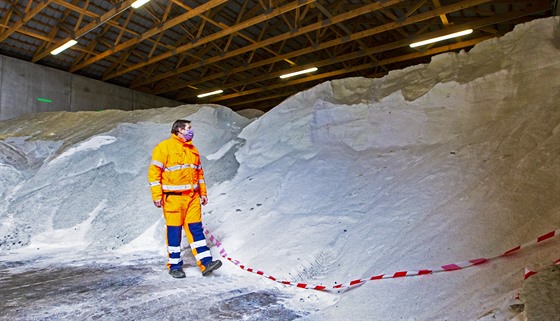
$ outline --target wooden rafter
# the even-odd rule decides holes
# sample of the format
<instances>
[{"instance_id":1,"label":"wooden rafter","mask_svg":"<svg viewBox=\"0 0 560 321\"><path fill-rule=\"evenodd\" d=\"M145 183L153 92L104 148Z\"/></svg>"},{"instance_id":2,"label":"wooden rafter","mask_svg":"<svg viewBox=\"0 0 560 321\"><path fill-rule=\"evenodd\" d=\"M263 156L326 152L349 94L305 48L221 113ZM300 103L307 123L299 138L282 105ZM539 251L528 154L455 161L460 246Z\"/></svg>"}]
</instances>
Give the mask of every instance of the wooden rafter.
<instances>
[{"instance_id":1,"label":"wooden rafter","mask_svg":"<svg viewBox=\"0 0 560 321\"><path fill-rule=\"evenodd\" d=\"M0 34L0 42L4 41L8 37L19 29L45 8L48 7L53 0L47 0L41 2L31 9L31 5L34 1L29 1L25 11L25 16L21 20L17 22L11 27Z\"/></svg>"},{"instance_id":2,"label":"wooden rafter","mask_svg":"<svg viewBox=\"0 0 560 321\"><path fill-rule=\"evenodd\" d=\"M112 48L74 67L69 71L73 72L83 68L97 61L105 58L120 51L130 47L159 33L193 17L214 7L223 4L226 0L216 0L200 6L178 17L169 20L161 26L158 26L149 30L141 35L139 39L131 39Z\"/></svg>"},{"instance_id":3,"label":"wooden rafter","mask_svg":"<svg viewBox=\"0 0 560 321\"><path fill-rule=\"evenodd\" d=\"M115 15L130 7L130 5L136 0L126 0L121 2L114 8L110 10L104 14L98 17L92 22L81 28L76 31L73 36L65 38L61 41L59 41L53 46L44 51L37 54L32 58L32 62L35 62L49 55L52 50L62 45L72 39L80 37L94 29L104 22L107 21ZM51 0L47 0L50 2Z\"/></svg>"},{"instance_id":4,"label":"wooden rafter","mask_svg":"<svg viewBox=\"0 0 560 321\"><path fill-rule=\"evenodd\" d=\"M108 80L121 75L168 58L177 54L218 39L248 27L262 22L274 16L280 15L288 11L290 11L298 7L314 2L316 0L299 0L283 6L272 11L272 12L243 22L199 40L195 43L187 44L177 48L173 51L169 51L146 61L124 69L117 72L106 75L102 80Z\"/></svg>"}]
</instances>

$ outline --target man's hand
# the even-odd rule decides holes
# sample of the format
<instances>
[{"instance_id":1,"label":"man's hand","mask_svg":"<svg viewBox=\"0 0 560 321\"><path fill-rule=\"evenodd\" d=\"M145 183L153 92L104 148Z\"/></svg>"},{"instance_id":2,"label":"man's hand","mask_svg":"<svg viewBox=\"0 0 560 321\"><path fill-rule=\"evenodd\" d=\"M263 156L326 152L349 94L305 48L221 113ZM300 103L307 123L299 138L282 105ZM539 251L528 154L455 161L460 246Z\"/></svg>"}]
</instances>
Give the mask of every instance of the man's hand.
<instances>
[{"instance_id":1,"label":"man's hand","mask_svg":"<svg viewBox=\"0 0 560 321\"><path fill-rule=\"evenodd\" d=\"M208 199L207 196L203 196L199 197L201 198L201 203L202 205L206 205L208 203Z\"/></svg>"},{"instance_id":2,"label":"man's hand","mask_svg":"<svg viewBox=\"0 0 560 321\"><path fill-rule=\"evenodd\" d=\"M159 208L161 208L163 204L163 202L160 198L160 200L157 200L153 201L154 205Z\"/></svg>"}]
</instances>

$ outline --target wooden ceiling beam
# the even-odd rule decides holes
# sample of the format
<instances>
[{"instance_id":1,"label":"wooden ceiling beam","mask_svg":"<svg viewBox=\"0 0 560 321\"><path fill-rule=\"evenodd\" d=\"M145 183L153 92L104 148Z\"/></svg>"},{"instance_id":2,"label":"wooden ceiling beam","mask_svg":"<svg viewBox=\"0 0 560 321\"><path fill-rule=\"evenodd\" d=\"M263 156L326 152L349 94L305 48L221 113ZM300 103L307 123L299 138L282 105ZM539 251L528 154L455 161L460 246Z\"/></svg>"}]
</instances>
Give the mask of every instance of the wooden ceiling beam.
<instances>
[{"instance_id":1,"label":"wooden ceiling beam","mask_svg":"<svg viewBox=\"0 0 560 321\"><path fill-rule=\"evenodd\" d=\"M2 26L2 31L0 34L3 34L7 28L8 30L9 28L9 23L12 16L15 13L16 9L15 5L13 3L9 10L1 10L4 11L4 12L7 11L7 12L3 17L0 23Z\"/></svg>"},{"instance_id":2,"label":"wooden ceiling beam","mask_svg":"<svg viewBox=\"0 0 560 321\"><path fill-rule=\"evenodd\" d=\"M76 39L84 35L99 26L99 25L107 22L114 16L130 7L130 5L136 0L126 0L114 6L115 7L82 28L81 28L74 33L74 35L67 37L63 40L59 41L53 46L37 54L32 58L32 62L36 62L40 60L49 55L51 51L61 46L67 42L72 39ZM51 0L47 0L50 2Z\"/></svg>"},{"instance_id":3,"label":"wooden ceiling beam","mask_svg":"<svg viewBox=\"0 0 560 321\"><path fill-rule=\"evenodd\" d=\"M439 16L441 21L445 27L449 25L449 22L446 15L444 14L443 14ZM439 0L432 0L432 2L434 5L436 9L441 8L441 5Z\"/></svg>"},{"instance_id":4,"label":"wooden ceiling beam","mask_svg":"<svg viewBox=\"0 0 560 321\"><path fill-rule=\"evenodd\" d=\"M132 51L128 51L130 52L124 52L120 54L120 57L110 57L114 59L114 60L113 64L107 69L111 70L115 69L119 66L123 64L126 64L126 60L132 55Z\"/></svg>"},{"instance_id":5,"label":"wooden ceiling beam","mask_svg":"<svg viewBox=\"0 0 560 321\"><path fill-rule=\"evenodd\" d=\"M99 18L99 15L88 10L87 11L88 4L89 6L89 1L86 1L86 2L83 8L79 6L74 3L70 3L63 0L53 0L53 2L62 7L64 7L71 10L72 11L77 12L81 15L84 15L95 19ZM76 25L79 26L79 23Z\"/></svg>"},{"instance_id":6,"label":"wooden ceiling beam","mask_svg":"<svg viewBox=\"0 0 560 321\"><path fill-rule=\"evenodd\" d=\"M458 11L468 7L488 2L493 0L467 0L461 2L428 12L420 14L398 21L388 23L363 31L355 33L350 36L347 36L322 43L317 46L294 51L281 56L260 61L250 65L236 68L229 71L231 73L238 73L246 70L263 66L274 62L281 58L291 58L304 55L344 43L371 36L387 31L396 29L408 25L438 17L443 11L444 13ZM305 67L299 66L298 68L293 68L284 71L284 73L293 72L305 69ZM217 74L212 77L220 77L225 76L222 74ZM182 88L167 88L171 91L177 90ZM189 82L188 85L194 85L199 82ZM163 92L159 92L155 94L160 94ZM406 40L410 43L412 41Z\"/></svg>"},{"instance_id":7,"label":"wooden ceiling beam","mask_svg":"<svg viewBox=\"0 0 560 321\"><path fill-rule=\"evenodd\" d=\"M124 35L125 31L127 30L126 28L130 22L133 16L133 12L130 12L125 19L124 28L120 29L118 35L113 43L113 46L116 46L121 40ZM73 67L77 65L78 64L74 64Z\"/></svg>"},{"instance_id":8,"label":"wooden ceiling beam","mask_svg":"<svg viewBox=\"0 0 560 321\"><path fill-rule=\"evenodd\" d=\"M12 34L22 27L36 15L44 9L50 5L53 0L48 0L44 1L41 1L35 8L31 9L30 6L33 1L29 1L28 6L25 11L25 14L21 20L13 24L9 29L4 31L0 36L0 42L1 42L8 38Z\"/></svg>"},{"instance_id":9,"label":"wooden ceiling beam","mask_svg":"<svg viewBox=\"0 0 560 321\"><path fill-rule=\"evenodd\" d=\"M112 23L106 23L101 26L90 31L90 35L93 35L92 39L85 47L85 52L73 61L70 67L89 57L95 53L95 49L98 44L102 44L104 46L110 46L110 43L102 37L114 26ZM76 32L76 29L80 26L77 23L75 28L77 28L72 32ZM80 50L80 47L77 47L73 50Z\"/></svg>"},{"instance_id":10,"label":"wooden ceiling beam","mask_svg":"<svg viewBox=\"0 0 560 321\"><path fill-rule=\"evenodd\" d=\"M85 52L77 58L76 58L74 63L78 63L89 57L94 54L94 48L100 43L96 40L94 41L90 41L90 43L84 48L86 48L86 52ZM102 29L98 29L97 33L99 34L94 38L97 39L101 39L101 36L107 32L111 27L108 25L104 25Z\"/></svg>"},{"instance_id":11,"label":"wooden ceiling beam","mask_svg":"<svg viewBox=\"0 0 560 321\"><path fill-rule=\"evenodd\" d=\"M37 50L33 53L35 54L40 51L44 48L52 43L52 39L57 33L60 29L60 26L56 26L51 29L47 36L39 37L38 38L39 34L34 37L44 42L41 45L37 47ZM68 9L67 9L62 12L62 17L59 21L64 21L72 12L72 10ZM25 29L25 27L21 27L18 31L19 33L26 34ZM72 1L76 2L79 0L74 0ZM29 35L33 37L35 35Z\"/></svg>"},{"instance_id":12,"label":"wooden ceiling beam","mask_svg":"<svg viewBox=\"0 0 560 321\"><path fill-rule=\"evenodd\" d=\"M20 27L17 32L24 35L40 40L47 42L50 42L52 39L52 37L41 35L34 32L25 28L26 27Z\"/></svg>"},{"instance_id":13,"label":"wooden ceiling beam","mask_svg":"<svg viewBox=\"0 0 560 321\"><path fill-rule=\"evenodd\" d=\"M407 17L408 17L418 10L421 7L425 4L427 0L420 0L422 1L417 1L417 3L408 9L404 16Z\"/></svg>"},{"instance_id":14,"label":"wooden ceiling beam","mask_svg":"<svg viewBox=\"0 0 560 321\"><path fill-rule=\"evenodd\" d=\"M238 36L254 44L259 43L264 35L264 30L258 40L255 40L239 31L231 34L227 41L227 45L223 48L222 52L227 52L227 48L228 48L234 36ZM224 30L230 27L228 26L209 18L204 15L200 15L200 19L201 18L207 21ZM234 24L240 23L243 14L246 8L248 2L244 2L237 19ZM266 48L264 49L276 56L280 55L272 50ZM293 62L287 60L288 63L293 64ZM203 60L202 56L200 60Z\"/></svg>"},{"instance_id":15,"label":"wooden ceiling beam","mask_svg":"<svg viewBox=\"0 0 560 321\"><path fill-rule=\"evenodd\" d=\"M81 54L78 58L74 59L70 67L70 69L77 64L91 56L95 53L95 47L100 43L105 44L100 41L103 35L110 30L112 26L109 24L104 24L101 29L97 28L97 31L93 30L94 33L97 33L92 41L87 44L85 48L85 52ZM132 16L130 12L126 20L129 21ZM119 36L125 31L121 29ZM76 2L79 0L73 0ZM76 23L76 28L78 25ZM37 50L39 51L43 49ZM126 21L125 24L126 26Z\"/></svg>"},{"instance_id":16,"label":"wooden ceiling beam","mask_svg":"<svg viewBox=\"0 0 560 321\"><path fill-rule=\"evenodd\" d=\"M105 75L102 80L105 81L138 69L146 66L150 64L155 63L204 44L211 42L228 35L259 23L276 16L283 14L296 8L302 6L312 3L317 0L297 0L281 7L275 9L268 13L250 19L221 31L215 33L202 39L197 40L196 42L187 44L179 47L175 50L164 53L146 61L121 70L117 72Z\"/></svg>"},{"instance_id":17,"label":"wooden ceiling beam","mask_svg":"<svg viewBox=\"0 0 560 321\"><path fill-rule=\"evenodd\" d=\"M227 1L228 0L215 0L209 2L183 14L167 21L160 26L159 25L142 34L138 39L134 38L124 42L78 65L73 67L69 72L74 72L87 66L88 65L105 58L116 53L139 43L178 24L190 19Z\"/></svg>"},{"instance_id":18,"label":"wooden ceiling beam","mask_svg":"<svg viewBox=\"0 0 560 321\"><path fill-rule=\"evenodd\" d=\"M324 7L320 4L318 3L316 4L315 4L320 11L324 13L329 19L333 18L332 14ZM351 35L352 33L345 25L341 23L337 23L336 25L344 31L347 35ZM358 39L357 42L362 50L365 50L369 47L361 40L363 39ZM376 57L372 56L374 55L369 55L369 56L372 61L377 61Z\"/></svg>"},{"instance_id":19,"label":"wooden ceiling beam","mask_svg":"<svg viewBox=\"0 0 560 321\"><path fill-rule=\"evenodd\" d=\"M74 32L76 32L81 24L85 15L85 12L80 12L78 20L74 28ZM86 0L85 2L85 6L83 7L87 8L89 4L90 0ZM84 11L86 11L85 9Z\"/></svg>"},{"instance_id":20,"label":"wooden ceiling beam","mask_svg":"<svg viewBox=\"0 0 560 321\"><path fill-rule=\"evenodd\" d=\"M388 0L383 3L379 3L379 2L367 5L355 10L333 17L333 19L320 21L305 27L276 36L263 40L258 43L234 50L222 56L218 56L210 58L204 61L205 64L211 64L258 49L267 46L280 42L282 42L294 37L318 30L327 26L363 15L365 13L398 3L403 1L397 0ZM200 67L200 63L195 63L180 68L175 71L159 75L156 79L151 79L140 83L134 84L130 87L135 88L170 77L183 73L196 68ZM170 92L175 89L170 88Z\"/></svg>"}]
</instances>

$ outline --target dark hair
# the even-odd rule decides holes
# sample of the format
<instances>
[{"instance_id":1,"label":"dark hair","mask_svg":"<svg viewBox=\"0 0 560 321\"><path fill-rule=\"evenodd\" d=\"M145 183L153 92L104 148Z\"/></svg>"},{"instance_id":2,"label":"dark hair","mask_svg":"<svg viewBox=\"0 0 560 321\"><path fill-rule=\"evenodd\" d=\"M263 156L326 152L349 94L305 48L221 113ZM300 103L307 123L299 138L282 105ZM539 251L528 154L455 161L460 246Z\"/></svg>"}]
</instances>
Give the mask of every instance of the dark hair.
<instances>
[{"instance_id":1,"label":"dark hair","mask_svg":"<svg viewBox=\"0 0 560 321\"><path fill-rule=\"evenodd\" d=\"M186 125L186 124L190 124L191 122L192 121L188 120L179 119L174 122L172 126L171 133L176 134L178 134L180 129L184 129Z\"/></svg>"}]
</instances>

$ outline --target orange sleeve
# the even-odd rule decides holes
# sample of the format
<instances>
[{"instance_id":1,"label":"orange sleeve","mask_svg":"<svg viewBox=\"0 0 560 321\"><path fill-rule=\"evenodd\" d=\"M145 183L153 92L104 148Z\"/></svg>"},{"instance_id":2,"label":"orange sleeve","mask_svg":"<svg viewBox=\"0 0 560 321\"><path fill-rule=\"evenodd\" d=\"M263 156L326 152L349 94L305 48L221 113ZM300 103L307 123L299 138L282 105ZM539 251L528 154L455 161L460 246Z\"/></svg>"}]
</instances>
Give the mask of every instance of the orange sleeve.
<instances>
[{"instance_id":1,"label":"orange sleeve","mask_svg":"<svg viewBox=\"0 0 560 321\"><path fill-rule=\"evenodd\" d=\"M198 181L200 193L201 196L207 196L207 190L204 177L204 172L200 163L199 161L198 180Z\"/></svg>"},{"instance_id":2,"label":"orange sleeve","mask_svg":"<svg viewBox=\"0 0 560 321\"><path fill-rule=\"evenodd\" d=\"M165 158L161 150L160 144L153 149L152 158L149 166L148 173L148 179L153 201L161 200L163 195L161 183L163 170L165 165Z\"/></svg>"}]
</instances>

